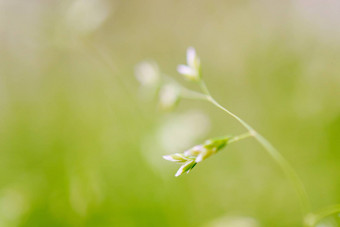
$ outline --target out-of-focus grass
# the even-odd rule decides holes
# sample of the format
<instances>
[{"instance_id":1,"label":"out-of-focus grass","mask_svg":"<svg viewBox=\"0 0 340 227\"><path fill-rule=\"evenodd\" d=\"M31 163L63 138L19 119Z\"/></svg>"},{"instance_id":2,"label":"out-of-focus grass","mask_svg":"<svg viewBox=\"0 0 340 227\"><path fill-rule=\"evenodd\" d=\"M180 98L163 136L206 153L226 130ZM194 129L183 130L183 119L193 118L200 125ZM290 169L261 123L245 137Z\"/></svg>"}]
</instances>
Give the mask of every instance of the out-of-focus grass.
<instances>
[{"instance_id":1,"label":"out-of-focus grass","mask_svg":"<svg viewBox=\"0 0 340 227\"><path fill-rule=\"evenodd\" d=\"M193 44L201 57L204 77L215 98L247 120L272 141L296 169L305 184L314 210L340 202L339 166L340 158L340 89L339 40L334 30L312 29L308 20L302 20L299 8L278 1L279 7L268 2L242 1L131 1L90 1L90 7L81 8L82 4L65 1L35 1L30 2L14 1L0 1L1 12L0 51L0 226L210 226L227 217L249 216L257 220L261 226L300 226L301 217L297 196L280 170L260 146L251 140L232 145L188 175L174 179L175 167L160 158L167 150L160 148L158 139L164 122L193 109L200 109L211 117L211 130L203 139L213 136L242 132L242 128L226 115L208 104L196 101L182 101L175 114L163 113L157 109L157 102L139 99L139 87L133 75L134 65L140 61L149 58L157 59L162 70L190 87L194 86L182 80L175 71L176 65L185 61L185 48ZM333 217L328 220L334 227L339 220ZM81 9L86 13L77 13Z\"/></svg>"}]
</instances>

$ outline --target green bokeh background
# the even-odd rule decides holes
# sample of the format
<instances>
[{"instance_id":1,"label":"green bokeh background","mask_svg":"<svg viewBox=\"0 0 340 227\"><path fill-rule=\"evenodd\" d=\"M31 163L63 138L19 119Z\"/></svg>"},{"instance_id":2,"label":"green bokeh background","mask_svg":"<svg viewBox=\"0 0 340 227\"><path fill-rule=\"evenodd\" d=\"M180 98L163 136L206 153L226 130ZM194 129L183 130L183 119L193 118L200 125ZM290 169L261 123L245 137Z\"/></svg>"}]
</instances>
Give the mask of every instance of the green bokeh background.
<instances>
[{"instance_id":1,"label":"green bokeh background","mask_svg":"<svg viewBox=\"0 0 340 227\"><path fill-rule=\"evenodd\" d=\"M177 178L173 177L177 166L162 159L165 150L157 147L157 135L164 122L193 109L202 111L211 119L210 131L189 146L197 144L210 137L241 133L245 130L234 120L210 104L199 101L182 100L173 113L159 111L157 100L140 99L140 86L134 76L134 66L145 59L155 59L163 72L175 78L189 88L198 89L180 77L176 71L176 65L185 62L185 51L188 46L195 46L201 59L203 76L214 97L224 105L247 121L272 142L290 162L304 182L314 211L340 202L340 53L339 16L335 13L340 7L336 2L308 1L192 1L126 0L116 1L2 0L0 6L0 226L231 226L226 223L217 225L216 221L227 217L252 217L262 226L301 226L301 213L296 193L281 171L261 146L251 139L232 145L219 154L196 167L190 174ZM339 218L335 215L326 219L323 226L340 226ZM148 151L154 142L156 151L152 153Z\"/></svg>"}]
</instances>

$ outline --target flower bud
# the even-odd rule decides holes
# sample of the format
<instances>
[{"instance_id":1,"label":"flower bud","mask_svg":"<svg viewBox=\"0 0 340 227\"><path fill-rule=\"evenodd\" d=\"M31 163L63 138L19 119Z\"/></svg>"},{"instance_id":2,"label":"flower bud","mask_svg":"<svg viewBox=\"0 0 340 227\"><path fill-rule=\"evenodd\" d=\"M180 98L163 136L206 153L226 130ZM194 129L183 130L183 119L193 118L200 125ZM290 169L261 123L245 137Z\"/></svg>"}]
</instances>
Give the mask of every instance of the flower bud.
<instances>
[{"instance_id":1,"label":"flower bud","mask_svg":"<svg viewBox=\"0 0 340 227\"><path fill-rule=\"evenodd\" d=\"M224 137L222 138L218 138L207 140L204 145L205 148L209 149L213 149L217 151L221 150L222 148L226 146L228 142L231 137Z\"/></svg>"},{"instance_id":2,"label":"flower bud","mask_svg":"<svg viewBox=\"0 0 340 227\"><path fill-rule=\"evenodd\" d=\"M203 146L202 152L197 156L196 160L197 164L199 162L201 162L209 157L214 154L221 149L226 145L228 140L229 140L229 137L225 137L227 138L223 138L211 139L206 141Z\"/></svg>"},{"instance_id":3,"label":"flower bud","mask_svg":"<svg viewBox=\"0 0 340 227\"><path fill-rule=\"evenodd\" d=\"M214 153L212 150L209 150L205 149L204 151L199 154L195 160L196 162L197 163L201 162L210 156Z\"/></svg>"},{"instance_id":4,"label":"flower bud","mask_svg":"<svg viewBox=\"0 0 340 227\"><path fill-rule=\"evenodd\" d=\"M174 153L176 154L169 155L165 155L162 157L166 160L176 162L182 163L188 161L189 159L182 154L180 153Z\"/></svg>"},{"instance_id":5,"label":"flower bud","mask_svg":"<svg viewBox=\"0 0 340 227\"><path fill-rule=\"evenodd\" d=\"M190 160L192 161L189 161L182 165L179 169L175 175L177 177L181 175L186 172L189 173L192 168L196 165L196 162L194 160Z\"/></svg>"},{"instance_id":6,"label":"flower bud","mask_svg":"<svg viewBox=\"0 0 340 227\"><path fill-rule=\"evenodd\" d=\"M175 162L182 163L184 163L182 165L177 172L175 176L179 176L185 172L189 173L190 171L196 164L201 162L217 152L227 145L228 142L231 137L221 137L223 138L219 138L211 139L204 142L206 143L199 145L197 145L186 151L182 153L177 153L170 155L163 156L164 159Z\"/></svg>"},{"instance_id":7,"label":"flower bud","mask_svg":"<svg viewBox=\"0 0 340 227\"><path fill-rule=\"evenodd\" d=\"M202 145L199 145L195 146L192 148L184 152L184 155L189 156L196 156L203 152L205 149Z\"/></svg>"},{"instance_id":8,"label":"flower bud","mask_svg":"<svg viewBox=\"0 0 340 227\"><path fill-rule=\"evenodd\" d=\"M200 66L200 60L196 53L196 51L193 47L189 47L187 50L187 62L188 66L190 66L192 68L197 70L197 72L199 72Z\"/></svg>"},{"instance_id":9,"label":"flower bud","mask_svg":"<svg viewBox=\"0 0 340 227\"><path fill-rule=\"evenodd\" d=\"M177 67L177 71L181 74L187 79L193 81L199 81L200 79L200 60L196 53L195 49L193 47L189 47L187 50L187 65L180 65Z\"/></svg>"}]
</instances>

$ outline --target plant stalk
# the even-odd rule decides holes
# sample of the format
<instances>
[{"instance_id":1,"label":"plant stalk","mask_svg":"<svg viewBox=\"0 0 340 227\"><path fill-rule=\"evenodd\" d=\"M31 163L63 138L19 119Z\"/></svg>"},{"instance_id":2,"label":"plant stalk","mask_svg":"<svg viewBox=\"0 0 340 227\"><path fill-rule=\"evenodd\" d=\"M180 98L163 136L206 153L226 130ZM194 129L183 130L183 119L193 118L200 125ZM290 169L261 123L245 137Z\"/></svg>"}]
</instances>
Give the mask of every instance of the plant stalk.
<instances>
[{"instance_id":1,"label":"plant stalk","mask_svg":"<svg viewBox=\"0 0 340 227\"><path fill-rule=\"evenodd\" d=\"M303 214L306 215L309 213L310 209L309 200L307 194L303 185L299 177L293 168L289 163L273 145L269 141L256 131L247 123L239 117L218 103L211 95L204 81L200 81L200 86L203 91L207 96L207 100L211 103L225 112L234 118L248 130L249 135L253 136L265 149L268 153L277 163L281 168L295 189L298 195Z\"/></svg>"},{"instance_id":2,"label":"plant stalk","mask_svg":"<svg viewBox=\"0 0 340 227\"><path fill-rule=\"evenodd\" d=\"M253 135L248 132L245 133L234 137L232 137L228 142L228 144L242 140L248 138L252 136Z\"/></svg>"}]
</instances>

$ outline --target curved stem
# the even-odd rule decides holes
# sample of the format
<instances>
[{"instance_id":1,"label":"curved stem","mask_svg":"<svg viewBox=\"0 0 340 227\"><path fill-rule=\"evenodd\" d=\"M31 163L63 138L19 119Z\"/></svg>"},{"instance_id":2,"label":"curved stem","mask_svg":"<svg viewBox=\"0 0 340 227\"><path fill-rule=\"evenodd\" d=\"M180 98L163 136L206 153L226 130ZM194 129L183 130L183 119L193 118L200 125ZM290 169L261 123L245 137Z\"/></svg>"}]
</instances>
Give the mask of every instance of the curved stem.
<instances>
[{"instance_id":1,"label":"curved stem","mask_svg":"<svg viewBox=\"0 0 340 227\"><path fill-rule=\"evenodd\" d=\"M252 136L252 134L248 132L245 133L234 137L232 137L228 142L228 144L242 140Z\"/></svg>"},{"instance_id":2,"label":"curved stem","mask_svg":"<svg viewBox=\"0 0 340 227\"><path fill-rule=\"evenodd\" d=\"M247 129L250 135L252 135L265 149L268 153L278 164L280 166L287 177L291 182L295 189L299 197L300 203L304 214L308 214L310 210L309 201L307 194L303 185L300 179L295 171L289 163L274 146L270 145L272 144L260 134L256 131L247 123L239 117L218 103L211 95L205 83L202 80L200 83L201 88L208 98L208 101L222 110L227 113L235 119Z\"/></svg>"},{"instance_id":3,"label":"curved stem","mask_svg":"<svg viewBox=\"0 0 340 227\"><path fill-rule=\"evenodd\" d=\"M191 90L181 85L181 84L171 77L168 76L164 74L162 75L166 82L169 83L176 85L180 90L180 96L184 98L190 99L201 100L207 100L208 98L209 97L205 94Z\"/></svg>"},{"instance_id":4,"label":"curved stem","mask_svg":"<svg viewBox=\"0 0 340 227\"><path fill-rule=\"evenodd\" d=\"M180 95L184 98L190 99L203 100L208 100L208 97L204 94L194 91L187 89L181 86L180 89L181 89L181 93Z\"/></svg>"}]
</instances>

